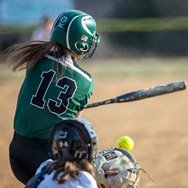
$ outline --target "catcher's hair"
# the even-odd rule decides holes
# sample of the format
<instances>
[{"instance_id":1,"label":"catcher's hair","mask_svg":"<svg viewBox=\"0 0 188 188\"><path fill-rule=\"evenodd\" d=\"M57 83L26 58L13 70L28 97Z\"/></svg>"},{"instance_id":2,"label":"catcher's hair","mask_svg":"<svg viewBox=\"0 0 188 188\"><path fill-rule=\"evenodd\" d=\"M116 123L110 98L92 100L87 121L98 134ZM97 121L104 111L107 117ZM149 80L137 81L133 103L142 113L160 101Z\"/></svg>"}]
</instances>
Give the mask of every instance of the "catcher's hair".
<instances>
[{"instance_id":1,"label":"catcher's hair","mask_svg":"<svg viewBox=\"0 0 188 188\"><path fill-rule=\"evenodd\" d=\"M68 161L56 160L52 162L52 163L48 165L45 171L48 173L50 173L53 169L55 172L53 178L54 181L55 179L58 183L59 184L63 184L69 177L73 180L76 180L80 174L81 171L85 171L89 173L94 177L95 175L93 167L91 163L84 159L84 160L77 162Z\"/></svg>"},{"instance_id":2,"label":"catcher's hair","mask_svg":"<svg viewBox=\"0 0 188 188\"><path fill-rule=\"evenodd\" d=\"M13 71L22 70L26 68L31 69L29 68L33 68L36 64L40 62L40 61L45 55L50 54L54 57L57 58L61 57L65 54L68 49L65 48L61 45L52 41L30 41L26 42L17 44L11 46L5 50L5 54L7 57L7 63L13 67L12 69Z\"/></svg>"}]
</instances>

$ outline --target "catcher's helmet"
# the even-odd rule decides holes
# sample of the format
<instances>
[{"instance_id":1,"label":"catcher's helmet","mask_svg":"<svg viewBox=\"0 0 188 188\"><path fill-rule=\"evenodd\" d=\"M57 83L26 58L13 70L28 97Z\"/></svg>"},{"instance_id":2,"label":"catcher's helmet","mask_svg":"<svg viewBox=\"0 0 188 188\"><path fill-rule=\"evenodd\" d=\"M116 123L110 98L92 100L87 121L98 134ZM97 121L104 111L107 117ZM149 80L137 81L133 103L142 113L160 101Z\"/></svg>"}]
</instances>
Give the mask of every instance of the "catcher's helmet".
<instances>
[{"instance_id":1,"label":"catcher's helmet","mask_svg":"<svg viewBox=\"0 0 188 188\"><path fill-rule=\"evenodd\" d=\"M139 183L140 169L140 168L137 163L133 156L127 151L121 148L110 148L99 152L97 155L94 167L95 168L95 172L97 184L99 188L137 188Z\"/></svg>"},{"instance_id":2,"label":"catcher's helmet","mask_svg":"<svg viewBox=\"0 0 188 188\"><path fill-rule=\"evenodd\" d=\"M95 158L97 150L97 139L98 139L96 134L92 127L91 123L90 123L84 119L80 118L76 118L74 119L70 119L64 120L56 124L52 129L50 137L50 141L52 148L52 153L54 158L57 159L61 159L65 161L79 161L83 159L87 159L88 161L93 162Z\"/></svg>"},{"instance_id":3,"label":"catcher's helmet","mask_svg":"<svg viewBox=\"0 0 188 188\"><path fill-rule=\"evenodd\" d=\"M51 36L50 40L59 43L70 50L76 54L80 55L85 54L86 59L87 58L92 56L100 40L100 38L96 33L96 23L92 16L89 15L81 11L75 10L71 10L62 13L58 16L53 25L51 32Z\"/></svg>"}]
</instances>

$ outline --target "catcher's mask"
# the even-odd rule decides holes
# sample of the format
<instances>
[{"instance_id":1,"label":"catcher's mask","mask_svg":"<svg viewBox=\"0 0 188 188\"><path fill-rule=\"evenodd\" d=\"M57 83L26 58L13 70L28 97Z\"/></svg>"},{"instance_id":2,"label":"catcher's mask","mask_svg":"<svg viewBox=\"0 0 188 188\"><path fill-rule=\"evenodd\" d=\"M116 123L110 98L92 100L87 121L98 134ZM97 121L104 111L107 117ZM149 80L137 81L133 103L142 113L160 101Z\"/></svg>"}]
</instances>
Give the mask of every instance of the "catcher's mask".
<instances>
[{"instance_id":1,"label":"catcher's mask","mask_svg":"<svg viewBox=\"0 0 188 188\"><path fill-rule=\"evenodd\" d=\"M91 162L93 162L95 158L97 150L97 139L98 139L96 134L92 127L91 123L81 118L76 118L74 119L70 119L64 120L56 124L52 129L50 137L50 141L52 150L53 158L56 159L61 159L65 161L79 161L85 159L86 159Z\"/></svg>"},{"instance_id":2,"label":"catcher's mask","mask_svg":"<svg viewBox=\"0 0 188 188\"><path fill-rule=\"evenodd\" d=\"M140 172L140 168L131 153L121 148L110 148L99 152L97 155L95 165L94 165L97 184L99 188L136 188L138 187Z\"/></svg>"},{"instance_id":3,"label":"catcher's mask","mask_svg":"<svg viewBox=\"0 0 188 188\"><path fill-rule=\"evenodd\" d=\"M88 14L81 11L75 10L70 10L68 11L62 12L57 18L54 23L51 31L51 35L50 40L58 43L78 55L85 55L86 58L90 58L93 55L98 43L100 42L100 38L96 32L96 23L92 16L88 15Z\"/></svg>"}]
</instances>

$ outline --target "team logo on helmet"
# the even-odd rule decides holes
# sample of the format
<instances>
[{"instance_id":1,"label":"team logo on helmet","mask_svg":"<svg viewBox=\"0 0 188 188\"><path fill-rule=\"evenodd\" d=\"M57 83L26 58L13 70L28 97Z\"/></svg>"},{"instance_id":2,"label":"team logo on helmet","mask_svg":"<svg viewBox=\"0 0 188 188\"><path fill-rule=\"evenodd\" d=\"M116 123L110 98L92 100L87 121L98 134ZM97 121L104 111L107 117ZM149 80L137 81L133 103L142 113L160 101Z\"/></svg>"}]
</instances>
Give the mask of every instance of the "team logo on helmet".
<instances>
[{"instance_id":1,"label":"team logo on helmet","mask_svg":"<svg viewBox=\"0 0 188 188\"><path fill-rule=\"evenodd\" d=\"M90 31L86 24L88 23L84 20L90 19L88 18L93 18L91 16L87 15L88 16L84 16L81 21L82 26L85 31L90 35L93 36L92 32Z\"/></svg>"},{"instance_id":2,"label":"team logo on helmet","mask_svg":"<svg viewBox=\"0 0 188 188\"><path fill-rule=\"evenodd\" d=\"M76 43L75 46L77 50L83 52L87 52L89 49L89 47L87 43L81 42L80 41Z\"/></svg>"}]
</instances>

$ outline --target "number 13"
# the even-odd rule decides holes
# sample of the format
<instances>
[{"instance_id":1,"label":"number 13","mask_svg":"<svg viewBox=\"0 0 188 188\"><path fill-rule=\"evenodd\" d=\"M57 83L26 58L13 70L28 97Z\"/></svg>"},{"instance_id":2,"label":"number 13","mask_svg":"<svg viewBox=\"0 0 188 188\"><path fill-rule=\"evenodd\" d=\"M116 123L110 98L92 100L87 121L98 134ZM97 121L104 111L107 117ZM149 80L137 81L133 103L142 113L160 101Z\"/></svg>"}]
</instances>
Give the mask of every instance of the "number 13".
<instances>
[{"instance_id":1,"label":"number 13","mask_svg":"<svg viewBox=\"0 0 188 188\"><path fill-rule=\"evenodd\" d=\"M41 75L42 79L35 94L33 95L30 103L35 106L39 108L43 109L46 103L47 103L47 106L50 112L60 115L66 112L67 108L67 107L69 104L69 100L74 94L77 88L77 85L75 81L65 76L57 80L56 87L60 88L61 90L58 95L57 100L50 99L50 98L46 100L44 99L46 95L54 77L56 73L52 70L51 70L47 72L43 72Z\"/></svg>"}]
</instances>

